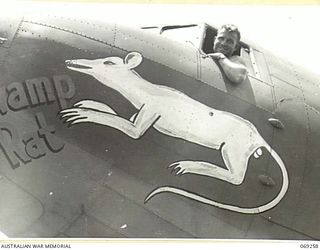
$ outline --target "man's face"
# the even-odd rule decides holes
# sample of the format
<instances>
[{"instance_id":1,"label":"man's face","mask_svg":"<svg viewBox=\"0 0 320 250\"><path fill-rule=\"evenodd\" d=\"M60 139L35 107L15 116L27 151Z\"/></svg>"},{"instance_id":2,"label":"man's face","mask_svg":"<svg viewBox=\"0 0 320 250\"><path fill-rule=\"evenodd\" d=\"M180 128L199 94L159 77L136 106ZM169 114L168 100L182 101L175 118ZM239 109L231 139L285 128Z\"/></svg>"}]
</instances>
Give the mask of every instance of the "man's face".
<instances>
[{"instance_id":1,"label":"man's face","mask_svg":"<svg viewBox=\"0 0 320 250\"><path fill-rule=\"evenodd\" d=\"M215 53L219 52L223 54L228 57L230 57L236 49L238 41L238 38L236 33L234 32L230 32L226 30L219 30L214 42L213 47L213 49Z\"/></svg>"}]
</instances>

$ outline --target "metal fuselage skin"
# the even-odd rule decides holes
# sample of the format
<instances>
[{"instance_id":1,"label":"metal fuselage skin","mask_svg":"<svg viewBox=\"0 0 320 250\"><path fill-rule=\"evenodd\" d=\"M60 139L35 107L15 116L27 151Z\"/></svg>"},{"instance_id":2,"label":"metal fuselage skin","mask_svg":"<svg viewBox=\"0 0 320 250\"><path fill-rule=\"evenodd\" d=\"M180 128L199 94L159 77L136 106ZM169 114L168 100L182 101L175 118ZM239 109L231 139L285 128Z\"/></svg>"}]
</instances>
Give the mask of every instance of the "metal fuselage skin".
<instances>
[{"instance_id":1,"label":"metal fuselage skin","mask_svg":"<svg viewBox=\"0 0 320 250\"><path fill-rule=\"evenodd\" d=\"M201 57L198 49L173 41L137 28L130 28L112 23L87 21L50 16L27 16L22 19L18 17L12 18L10 25L3 25L1 32L9 38L0 49L1 85L3 92L1 131L1 164L2 188L7 191L1 204L2 231L10 236L31 236L42 237L65 236L140 237L262 238L271 239L320 239L319 193L320 157L318 153L320 146L320 103L318 99L320 92L319 78L284 61L261 49L256 54L260 76L249 75L245 82L236 85L228 81L214 60ZM223 167L220 152L176 138L169 137L151 128L140 140L134 140L111 128L83 124L69 128L62 124L56 115L58 111L84 99L92 99L109 105L121 116L129 119L138 110L118 92L103 85L93 77L67 69L65 60L106 58L113 56L123 58L131 51L139 52L143 57L143 61L135 70L145 81L175 89L209 107L231 113L251 122L257 129L266 142L280 155L288 171L290 183L289 189L283 200L273 209L260 215L242 215L199 204L177 196L164 195L147 205L143 204L144 196L155 187L162 185L174 185L226 203L247 207L259 206L273 199L282 185L281 173L277 164L266 150L260 159L250 158L244 183L238 186L211 178L188 175L177 177L164 168L177 160L191 159L215 162ZM22 138L29 133L39 134L32 137L38 154L26 147L28 140ZM84 218L89 218L91 228L85 235L78 231ZM9 223L10 215L25 218L25 224ZM270 117L283 122L284 128L273 127L269 122ZM10 150L15 150L19 156L15 161L8 156ZM33 89L31 83L39 78L42 87ZM48 134L41 130L44 126L39 117L46 119ZM272 180L274 185L263 185L261 177ZM8 201L17 200L22 197L22 204L8 205ZM118 228L127 221L129 227L124 231ZM16 136L12 145L7 131ZM25 93L25 104L21 104L22 93ZM49 138L53 135L59 139L59 143ZM45 92L41 99L40 88ZM15 99L14 92L20 95ZM12 162L18 162L13 168Z\"/></svg>"}]
</instances>

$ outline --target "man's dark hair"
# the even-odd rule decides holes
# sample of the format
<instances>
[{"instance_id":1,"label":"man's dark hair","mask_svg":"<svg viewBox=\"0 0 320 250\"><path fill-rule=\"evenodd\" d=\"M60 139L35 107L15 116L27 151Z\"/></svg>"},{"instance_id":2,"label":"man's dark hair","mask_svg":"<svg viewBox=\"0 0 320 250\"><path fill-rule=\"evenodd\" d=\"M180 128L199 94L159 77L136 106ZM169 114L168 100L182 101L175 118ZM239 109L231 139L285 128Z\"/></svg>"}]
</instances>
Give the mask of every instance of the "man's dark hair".
<instances>
[{"instance_id":1,"label":"man's dark hair","mask_svg":"<svg viewBox=\"0 0 320 250\"><path fill-rule=\"evenodd\" d=\"M229 32L233 32L237 34L238 40L237 42L239 42L241 37L240 32L236 26L232 24L224 24L226 25L222 25L218 31L218 32L224 30L228 31Z\"/></svg>"}]
</instances>

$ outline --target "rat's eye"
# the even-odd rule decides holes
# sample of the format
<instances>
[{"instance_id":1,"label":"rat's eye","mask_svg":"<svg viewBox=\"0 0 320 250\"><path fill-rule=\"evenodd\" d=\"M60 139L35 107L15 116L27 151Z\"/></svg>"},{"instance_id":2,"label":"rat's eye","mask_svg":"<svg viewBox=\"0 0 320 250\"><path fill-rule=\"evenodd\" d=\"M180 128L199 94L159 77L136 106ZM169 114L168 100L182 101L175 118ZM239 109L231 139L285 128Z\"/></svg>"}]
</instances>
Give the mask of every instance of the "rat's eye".
<instances>
[{"instance_id":1,"label":"rat's eye","mask_svg":"<svg viewBox=\"0 0 320 250\"><path fill-rule=\"evenodd\" d=\"M115 63L111 61L105 61L104 64L107 65L115 65Z\"/></svg>"}]
</instances>

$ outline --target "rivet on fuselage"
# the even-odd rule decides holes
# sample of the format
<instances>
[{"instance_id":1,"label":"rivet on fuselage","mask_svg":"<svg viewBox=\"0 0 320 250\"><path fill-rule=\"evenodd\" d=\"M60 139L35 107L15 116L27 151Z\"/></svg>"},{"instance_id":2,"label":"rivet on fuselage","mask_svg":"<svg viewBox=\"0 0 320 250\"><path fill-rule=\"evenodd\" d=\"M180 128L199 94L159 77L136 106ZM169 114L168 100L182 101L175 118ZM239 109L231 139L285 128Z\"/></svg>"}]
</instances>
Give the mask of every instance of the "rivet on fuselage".
<instances>
[{"instance_id":1,"label":"rivet on fuselage","mask_svg":"<svg viewBox=\"0 0 320 250\"><path fill-rule=\"evenodd\" d=\"M8 39L1 37L0 38L0 44L4 44L6 40L7 42Z\"/></svg>"}]
</instances>

